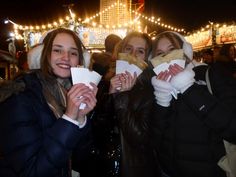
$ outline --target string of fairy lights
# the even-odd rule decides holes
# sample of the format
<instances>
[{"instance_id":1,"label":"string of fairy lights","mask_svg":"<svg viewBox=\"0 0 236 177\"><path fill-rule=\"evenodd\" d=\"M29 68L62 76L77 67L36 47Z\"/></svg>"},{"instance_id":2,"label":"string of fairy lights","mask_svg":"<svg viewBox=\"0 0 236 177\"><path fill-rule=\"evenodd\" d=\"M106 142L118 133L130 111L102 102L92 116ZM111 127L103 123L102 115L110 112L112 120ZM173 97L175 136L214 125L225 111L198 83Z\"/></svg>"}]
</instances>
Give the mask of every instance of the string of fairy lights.
<instances>
[{"instance_id":1,"label":"string of fairy lights","mask_svg":"<svg viewBox=\"0 0 236 177\"><path fill-rule=\"evenodd\" d=\"M96 18L98 18L105 13L110 10L119 6L119 8L125 8L126 6L125 4L119 3L114 3L103 10L91 16L84 19L83 19L76 17L76 14L71 11L70 12L70 17L68 14L65 18L61 18L57 21L54 21L46 24L38 25L21 25L14 22L10 20L7 21L10 22L14 25L14 32L11 34L17 39L25 39L19 31L44 31L49 30L53 28L61 27L72 22L74 26L85 25L93 27L105 28L106 29L125 28L130 27L134 28L135 26L135 30L142 32L142 25L140 20L141 18L150 23L175 31L180 32L184 32L184 30L182 27L181 29L165 23L161 21L159 16L158 18L151 16L153 17L146 16L134 10L130 11L135 15L134 19L128 22L121 24L112 25L106 24L100 24L95 21Z\"/></svg>"},{"instance_id":2,"label":"string of fairy lights","mask_svg":"<svg viewBox=\"0 0 236 177\"><path fill-rule=\"evenodd\" d=\"M25 40L25 44L28 36L23 33L33 32L37 33L41 33L48 30L59 27L67 27L72 24L72 28L80 26L84 26L89 27L96 32L97 30L102 31L113 30L117 30L127 28L131 28L141 32L144 32L146 24L149 23L159 26L168 30L170 30L183 33L188 41L193 44L193 47L198 46L204 46L209 45L206 39L212 39L212 44L217 43L220 41L224 41L231 38L236 40L236 35L232 32L236 30L236 24L221 24L210 22L205 26L196 31L190 32L187 33L183 28L178 28L163 22L160 17L153 17L147 16L141 13L136 10L132 10L128 11L133 15L133 19L124 23L116 24L117 25L102 24L95 21L99 18L104 14L115 8L126 8L126 5L121 3L114 3L103 10L95 14L84 19L77 17L75 13L74 13L69 9L70 14L56 21L50 23L39 25L21 25L14 22L8 19L7 21L14 25L14 31L11 36L18 40ZM213 29L217 30L219 34L225 34L223 35L214 35L219 38L212 38L213 35L211 35ZM142 25L141 20L145 22Z\"/></svg>"}]
</instances>

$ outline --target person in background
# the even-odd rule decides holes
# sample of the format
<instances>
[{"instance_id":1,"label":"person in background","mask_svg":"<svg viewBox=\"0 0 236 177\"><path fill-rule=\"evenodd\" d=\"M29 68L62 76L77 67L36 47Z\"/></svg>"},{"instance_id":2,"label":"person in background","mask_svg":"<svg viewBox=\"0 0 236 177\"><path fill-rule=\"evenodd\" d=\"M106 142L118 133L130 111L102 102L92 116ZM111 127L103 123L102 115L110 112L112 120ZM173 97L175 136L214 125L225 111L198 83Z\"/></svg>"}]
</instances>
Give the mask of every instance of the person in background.
<instances>
[{"instance_id":1,"label":"person in background","mask_svg":"<svg viewBox=\"0 0 236 177\"><path fill-rule=\"evenodd\" d=\"M156 144L161 166L163 170L168 176L175 177L226 177L225 173L217 164L220 158L226 154L223 139L230 141L228 142L236 143L236 116L235 118L236 110L236 84L232 77L221 73L219 65L212 64L209 71L209 77L214 95L210 93L206 86L206 71L209 67L204 64L200 64L192 61L192 48L191 44L187 42L181 34L170 31L159 33L154 42L153 51L153 57L161 56L165 57L175 50L182 50L184 53L185 67L175 64L169 65L168 69L153 77L152 82L157 103L153 111L154 118L151 125L155 135L153 140ZM174 56L171 60L177 59Z\"/></svg>"},{"instance_id":2,"label":"person in background","mask_svg":"<svg viewBox=\"0 0 236 177\"><path fill-rule=\"evenodd\" d=\"M118 43L122 40L118 35L114 34L109 34L105 39L105 44L104 42L105 48L105 53L109 54L108 55L112 56L114 51L115 47L117 44Z\"/></svg>"},{"instance_id":3,"label":"person in background","mask_svg":"<svg viewBox=\"0 0 236 177\"><path fill-rule=\"evenodd\" d=\"M108 84L111 78L112 77L113 77L115 73L114 72L110 73L109 69L114 65L115 61L114 56L113 58L113 53L116 45L122 40L118 35L114 34L109 34L105 39L104 44L105 48L105 52L99 53L93 53L91 59L90 65L89 68L94 70L104 76L104 80L108 82Z\"/></svg>"},{"instance_id":4,"label":"person in background","mask_svg":"<svg viewBox=\"0 0 236 177\"><path fill-rule=\"evenodd\" d=\"M221 68L225 70L221 72L227 73L231 75L233 75L234 78L236 78L236 60L235 62L236 55L236 51L234 45L235 44L224 44L219 51L219 54L217 58L216 56L216 63L225 67Z\"/></svg>"},{"instance_id":5,"label":"person in background","mask_svg":"<svg viewBox=\"0 0 236 177\"><path fill-rule=\"evenodd\" d=\"M91 83L92 89L83 84L77 84L72 86L70 68L78 65L82 65L83 57L81 42L77 35L73 31L63 28L59 28L49 32L44 42L44 46L41 58L41 69L35 71L24 75L14 83L18 85L18 89L7 98L0 103L0 112L1 116L0 123L0 149L1 153L0 166L0 176L9 177L15 177L19 176L26 177L34 177L38 176L45 177L70 177L72 168L78 170L80 168L70 159L80 159L83 155L84 150L90 141L89 137L90 131L90 111L96 106L96 96L97 88L95 84ZM82 109L79 108L81 103L85 103L86 107Z\"/></svg>"},{"instance_id":6,"label":"person in background","mask_svg":"<svg viewBox=\"0 0 236 177\"><path fill-rule=\"evenodd\" d=\"M156 177L160 176L160 171L157 159L156 152L155 152L151 141L150 126L150 122L152 115L150 109L155 102L152 85L150 84L150 80L154 72L147 67L138 77L135 72L133 76L129 71L121 74L117 74L111 79L110 94L113 99L112 105L114 105L115 117L117 119L121 138L121 177L142 177L146 176L151 177ZM138 32L130 32L121 42L118 47L121 53L126 53L134 57L138 61L144 61L148 64L148 59L151 49L151 40L147 34Z\"/></svg>"},{"instance_id":7,"label":"person in background","mask_svg":"<svg viewBox=\"0 0 236 177\"><path fill-rule=\"evenodd\" d=\"M210 65L214 62L213 51L212 49L207 49L202 52L203 62L209 65Z\"/></svg>"},{"instance_id":8,"label":"person in background","mask_svg":"<svg viewBox=\"0 0 236 177\"><path fill-rule=\"evenodd\" d=\"M221 47L217 45L218 46L214 46L213 49L213 58L215 59L219 56L219 52L221 48Z\"/></svg>"}]
</instances>

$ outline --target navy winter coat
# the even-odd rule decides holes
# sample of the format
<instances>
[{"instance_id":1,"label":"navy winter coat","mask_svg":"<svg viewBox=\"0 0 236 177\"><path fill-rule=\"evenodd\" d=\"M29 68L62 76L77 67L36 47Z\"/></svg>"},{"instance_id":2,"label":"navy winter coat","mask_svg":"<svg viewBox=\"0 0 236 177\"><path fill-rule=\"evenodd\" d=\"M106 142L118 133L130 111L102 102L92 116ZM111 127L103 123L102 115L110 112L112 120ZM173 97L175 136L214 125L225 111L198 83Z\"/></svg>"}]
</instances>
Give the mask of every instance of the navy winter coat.
<instances>
[{"instance_id":1,"label":"navy winter coat","mask_svg":"<svg viewBox=\"0 0 236 177\"><path fill-rule=\"evenodd\" d=\"M61 118L57 119L49 107L42 93L42 88L40 83L35 74L28 74L23 79L26 84L25 90L24 91L10 97L2 103L0 105L0 155L1 153L0 162L0 176L3 177L60 177L65 177L69 176L71 155L79 159L83 152L81 152L86 146L88 142L87 135L89 134L90 128L89 120L84 128L80 128L74 124Z\"/></svg>"}]
</instances>

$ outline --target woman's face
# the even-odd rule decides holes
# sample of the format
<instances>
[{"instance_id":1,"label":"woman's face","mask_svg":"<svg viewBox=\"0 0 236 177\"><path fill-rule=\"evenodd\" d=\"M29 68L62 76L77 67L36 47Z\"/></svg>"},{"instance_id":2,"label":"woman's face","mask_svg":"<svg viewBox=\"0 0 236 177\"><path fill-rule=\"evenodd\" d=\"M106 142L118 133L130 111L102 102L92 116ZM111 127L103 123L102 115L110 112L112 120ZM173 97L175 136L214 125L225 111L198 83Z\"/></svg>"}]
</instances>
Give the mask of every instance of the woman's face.
<instances>
[{"instance_id":1,"label":"woman's face","mask_svg":"<svg viewBox=\"0 0 236 177\"><path fill-rule=\"evenodd\" d=\"M52 45L51 58L50 63L53 70L53 73L57 76L63 78L67 78L71 76L70 68L73 67L77 66L79 63L79 54L78 49L74 40L72 36L66 33L60 33L58 34L57 34L54 40Z\"/></svg>"},{"instance_id":2,"label":"woman's face","mask_svg":"<svg viewBox=\"0 0 236 177\"><path fill-rule=\"evenodd\" d=\"M164 37L162 37L162 39L161 37L157 43L155 51L155 56L153 57L158 56L164 54L166 54L175 49L174 45L172 44L168 38Z\"/></svg>"},{"instance_id":3,"label":"woman's face","mask_svg":"<svg viewBox=\"0 0 236 177\"><path fill-rule=\"evenodd\" d=\"M139 37L132 37L128 42L125 47L123 52L126 53L130 54L130 55L134 56L139 59L144 60L145 60L146 52L146 42L143 38Z\"/></svg>"}]
</instances>

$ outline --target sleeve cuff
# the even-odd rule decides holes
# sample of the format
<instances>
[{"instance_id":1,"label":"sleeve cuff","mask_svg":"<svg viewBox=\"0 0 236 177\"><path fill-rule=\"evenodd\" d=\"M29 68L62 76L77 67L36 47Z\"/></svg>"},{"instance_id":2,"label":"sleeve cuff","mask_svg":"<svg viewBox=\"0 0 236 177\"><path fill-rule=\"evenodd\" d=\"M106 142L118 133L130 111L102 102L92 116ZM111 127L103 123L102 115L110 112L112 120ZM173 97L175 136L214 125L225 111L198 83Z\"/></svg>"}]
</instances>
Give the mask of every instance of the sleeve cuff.
<instances>
[{"instance_id":1,"label":"sleeve cuff","mask_svg":"<svg viewBox=\"0 0 236 177\"><path fill-rule=\"evenodd\" d=\"M85 116L85 120L81 123L77 121L72 119L66 115L64 114L63 113L62 118L76 125L80 128L82 128L86 125L87 121L87 116Z\"/></svg>"}]
</instances>

